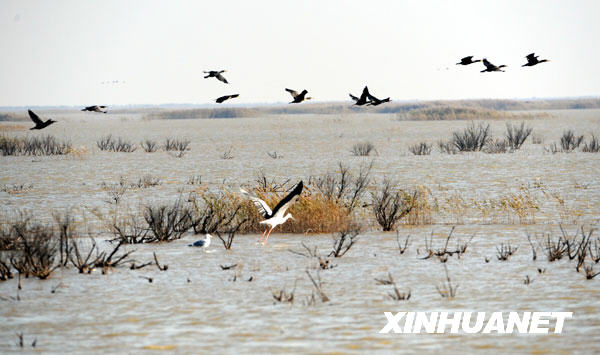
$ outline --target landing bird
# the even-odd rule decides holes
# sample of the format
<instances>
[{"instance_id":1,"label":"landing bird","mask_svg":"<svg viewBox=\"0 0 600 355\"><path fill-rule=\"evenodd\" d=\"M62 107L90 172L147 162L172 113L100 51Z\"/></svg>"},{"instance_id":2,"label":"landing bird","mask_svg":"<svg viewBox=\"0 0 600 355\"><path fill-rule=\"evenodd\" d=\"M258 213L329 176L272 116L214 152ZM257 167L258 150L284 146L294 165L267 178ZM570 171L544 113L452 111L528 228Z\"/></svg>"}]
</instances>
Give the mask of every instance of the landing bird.
<instances>
[{"instance_id":1,"label":"landing bird","mask_svg":"<svg viewBox=\"0 0 600 355\"><path fill-rule=\"evenodd\" d=\"M383 99L381 100L373 96L369 93L368 92L368 97L370 101L368 104L368 105L375 106L379 105L383 103L391 101L390 100L390 98Z\"/></svg>"},{"instance_id":2,"label":"landing bird","mask_svg":"<svg viewBox=\"0 0 600 355\"><path fill-rule=\"evenodd\" d=\"M353 105L357 105L361 106L366 104L369 103L368 99L367 99L369 95L368 88L369 87L365 86L361 95L360 98L357 97L351 94L349 94L351 98L351 99L355 101L355 104Z\"/></svg>"},{"instance_id":3,"label":"landing bird","mask_svg":"<svg viewBox=\"0 0 600 355\"><path fill-rule=\"evenodd\" d=\"M544 59L540 60L537 58L540 56L536 56L535 53L531 53L524 58L526 58L528 62L525 64L521 66L523 67L528 66L532 66L536 65L540 63L546 62L550 61L548 59Z\"/></svg>"},{"instance_id":4,"label":"landing bird","mask_svg":"<svg viewBox=\"0 0 600 355\"><path fill-rule=\"evenodd\" d=\"M221 103L227 100L238 97L240 95L238 94L234 94L232 95L228 95L222 96L216 99L217 104L218 103Z\"/></svg>"},{"instance_id":5,"label":"landing bird","mask_svg":"<svg viewBox=\"0 0 600 355\"><path fill-rule=\"evenodd\" d=\"M40 119L33 111L29 110L28 111L29 115L31 119L35 124L35 126L29 129L32 130L40 130L52 124L53 123L58 122L51 119L49 119L45 122Z\"/></svg>"},{"instance_id":6,"label":"landing bird","mask_svg":"<svg viewBox=\"0 0 600 355\"><path fill-rule=\"evenodd\" d=\"M266 224L270 226L270 230L268 227L263 233L258 242L261 242L267 232L263 245L266 243L271 232L276 226L284 223L289 219L294 219L291 212L284 216L287 209L292 205L295 200L295 198L301 194L303 187L303 183L301 180L287 196L286 196L277 204L272 211L266 202L259 198L251 195L244 189L240 189L241 193L247 196L256 206L259 212L265 219L259 223L262 224Z\"/></svg>"},{"instance_id":7,"label":"landing bird","mask_svg":"<svg viewBox=\"0 0 600 355\"><path fill-rule=\"evenodd\" d=\"M472 60L473 56L468 56L463 58L462 58L460 62L455 64L458 65L467 65L472 64L477 62L481 62L481 60Z\"/></svg>"},{"instance_id":8,"label":"landing bird","mask_svg":"<svg viewBox=\"0 0 600 355\"><path fill-rule=\"evenodd\" d=\"M483 63L486 67L486 69L481 71L482 73L485 72L491 72L498 71L503 72L505 71L500 69L507 66L505 65L496 66L490 62L485 58L483 59Z\"/></svg>"},{"instance_id":9,"label":"landing bird","mask_svg":"<svg viewBox=\"0 0 600 355\"><path fill-rule=\"evenodd\" d=\"M305 100L313 99L310 97L305 97L305 96L308 92L307 90L303 90L299 95L298 92L294 90L286 88L285 90L289 92L293 98L293 101L289 103L299 103Z\"/></svg>"},{"instance_id":10,"label":"landing bird","mask_svg":"<svg viewBox=\"0 0 600 355\"><path fill-rule=\"evenodd\" d=\"M210 245L212 236L209 234L205 234L205 239L202 239L194 242L194 243L187 245L190 247L200 247L206 250Z\"/></svg>"},{"instance_id":11,"label":"landing bird","mask_svg":"<svg viewBox=\"0 0 600 355\"><path fill-rule=\"evenodd\" d=\"M209 74L203 77L205 78L214 77L223 82L227 84L228 84L228 82L224 76L221 74L227 71L226 70L222 70L220 71L205 71L203 72Z\"/></svg>"},{"instance_id":12,"label":"landing bird","mask_svg":"<svg viewBox=\"0 0 600 355\"><path fill-rule=\"evenodd\" d=\"M107 106L103 106L95 105L94 106L90 106L86 107L80 111L86 111L102 113L107 113Z\"/></svg>"}]
</instances>

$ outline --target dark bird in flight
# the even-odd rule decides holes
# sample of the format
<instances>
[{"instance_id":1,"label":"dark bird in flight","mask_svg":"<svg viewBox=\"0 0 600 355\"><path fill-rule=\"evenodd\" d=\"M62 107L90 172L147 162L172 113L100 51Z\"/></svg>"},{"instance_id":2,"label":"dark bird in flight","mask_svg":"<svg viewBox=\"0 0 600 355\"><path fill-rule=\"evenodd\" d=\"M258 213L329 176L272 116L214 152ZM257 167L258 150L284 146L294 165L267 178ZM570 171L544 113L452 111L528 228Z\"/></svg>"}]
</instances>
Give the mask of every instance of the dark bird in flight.
<instances>
[{"instance_id":1,"label":"dark bird in flight","mask_svg":"<svg viewBox=\"0 0 600 355\"><path fill-rule=\"evenodd\" d=\"M536 65L540 63L546 62L550 61L548 59L544 59L540 60L537 58L540 56L536 56L535 53L531 53L524 58L526 58L528 62L525 64L521 66L523 67L528 66L532 66Z\"/></svg>"},{"instance_id":2,"label":"dark bird in flight","mask_svg":"<svg viewBox=\"0 0 600 355\"><path fill-rule=\"evenodd\" d=\"M271 232L275 227L286 222L289 219L294 219L291 213L286 214L287 209L293 204L302 191L303 187L303 183L301 180L293 189L290 193L283 198L272 210L265 201L257 197L250 195L244 188L239 190L250 199L255 204L260 214L266 219L258 223L271 226L265 230L259 240L261 242L266 233L266 237L262 245L265 245Z\"/></svg>"},{"instance_id":3,"label":"dark bird in flight","mask_svg":"<svg viewBox=\"0 0 600 355\"><path fill-rule=\"evenodd\" d=\"M460 62L456 63L456 65L467 65L471 64L482 61L480 60L472 60L473 56L469 56L462 58Z\"/></svg>"},{"instance_id":4,"label":"dark bird in flight","mask_svg":"<svg viewBox=\"0 0 600 355\"><path fill-rule=\"evenodd\" d=\"M33 111L29 110L28 111L29 115L32 121L35 123L35 127L30 128L30 130L36 130L34 129L40 130L52 124L53 123L58 122L51 119L49 119L45 122L40 119Z\"/></svg>"},{"instance_id":5,"label":"dark bird in flight","mask_svg":"<svg viewBox=\"0 0 600 355\"><path fill-rule=\"evenodd\" d=\"M365 86L361 95L360 98L357 97L351 94L349 94L351 98L351 99L355 101L355 105L357 105L361 106L366 104L369 103L368 97L369 95L368 88L369 87Z\"/></svg>"},{"instance_id":6,"label":"dark bird in flight","mask_svg":"<svg viewBox=\"0 0 600 355\"><path fill-rule=\"evenodd\" d=\"M228 95L222 96L216 99L217 104L218 103L222 103L227 100L238 97L240 95L238 94L234 94L232 95Z\"/></svg>"},{"instance_id":7,"label":"dark bird in flight","mask_svg":"<svg viewBox=\"0 0 600 355\"><path fill-rule=\"evenodd\" d=\"M90 106L86 107L80 111L86 111L102 113L107 113L107 106L103 106L95 105L94 106Z\"/></svg>"},{"instance_id":8,"label":"dark bird in flight","mask_svg":"<svg viewBox=\"0 0 600 355\"><path fill-rule=\"evenodd\" d=\"M383 99L381 100L375 97L369 93L367 91L367 95L370 101L369 101L368 105L375 106L379 105L383 103L390 102L390 98Z\"/></svg>"},{"instance_id":9,"label":"dark bird in flight","mask_svg":"<svg viewBox=\"0 0 600 355\"><path fill-rule=\"evenodd\" d=\"M505 65L496 66L490 62L485 58L483 59L483 63L486 67L486 69L481 71L482 73L485 72L492 72L497 71L504 72L504 70L500 69L507 66Z\"/></svg>"},{"instance_id":10,"label":"dark bird in flight","mask_svg":"<svg viewBox=\"0 0 600 355\"><path fill-rule=\"evenodd\" d=\"M285 90L289 92L293 98L293 101L289 103L299 103L305 100L313 99L310 97L305 97L305 95L309 92L306 90L304 90L300 93L294 90L286 88Z\"/></svg>"},{"instance_id":11,"label":"dark bird in flight","mask_svg":"<svg viewBox=\"0 0 600 355\"><path fill-rule=\"evenodd\" d=\"M203 72L209 74L204 77L205 78L214 77L223 82L227 84L228 84L228 82L224 76L221 74L227 71L226 70L222 70L220 71L205 71Z\"/></svg>"}]
</instances>

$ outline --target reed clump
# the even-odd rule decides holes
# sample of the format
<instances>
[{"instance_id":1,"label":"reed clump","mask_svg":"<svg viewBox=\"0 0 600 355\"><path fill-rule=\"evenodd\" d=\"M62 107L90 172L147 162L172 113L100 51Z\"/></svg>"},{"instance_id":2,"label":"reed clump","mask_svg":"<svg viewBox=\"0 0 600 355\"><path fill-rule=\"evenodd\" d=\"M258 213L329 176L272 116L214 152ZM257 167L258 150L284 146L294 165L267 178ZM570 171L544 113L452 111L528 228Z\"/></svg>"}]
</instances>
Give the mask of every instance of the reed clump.
<instances>
[{"instance_id":1,"label":"reed clump","mask_svg":"<svg viewBox=\"0 0 600 355\"><path fill-rule=\"evenodd\" d=\"M115 137L110 134L100 138L96 143L98 147L101 151L122 152L134 152L137 148L136 144L121 137Z\"/></svg>"},{"instance_id":2,"label":"reed clump","mask_svg":"<svg viewBox=\"0 0 600 355\"><path fill-rule=\"evenodd\" d=\"M11 137L4 135L0 135L0 151L3 156L20 155L40 156L65 155L71 152L72 148L72 144L68 141L62 141L55 137L49 135L38 137Z\"/></svg>"}]
</instances>

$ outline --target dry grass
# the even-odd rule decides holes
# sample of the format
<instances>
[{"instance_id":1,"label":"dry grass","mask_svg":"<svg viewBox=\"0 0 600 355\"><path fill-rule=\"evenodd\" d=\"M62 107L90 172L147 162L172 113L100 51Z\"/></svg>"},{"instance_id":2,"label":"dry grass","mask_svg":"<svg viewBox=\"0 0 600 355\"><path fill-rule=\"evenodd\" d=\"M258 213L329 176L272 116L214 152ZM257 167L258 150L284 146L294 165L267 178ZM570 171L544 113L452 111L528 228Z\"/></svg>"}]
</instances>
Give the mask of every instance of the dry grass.
<instances>
[{"instance_id":1,"label":"dry grass","mask_svg":"<svg viewBox=\"0 0 600 355\"><path fill-rule=\"evenodd\" d=\"M0 132L4 132L21 131L27 130L29 127L19 124L0 124Z\"/></svg>"}]
</instances>

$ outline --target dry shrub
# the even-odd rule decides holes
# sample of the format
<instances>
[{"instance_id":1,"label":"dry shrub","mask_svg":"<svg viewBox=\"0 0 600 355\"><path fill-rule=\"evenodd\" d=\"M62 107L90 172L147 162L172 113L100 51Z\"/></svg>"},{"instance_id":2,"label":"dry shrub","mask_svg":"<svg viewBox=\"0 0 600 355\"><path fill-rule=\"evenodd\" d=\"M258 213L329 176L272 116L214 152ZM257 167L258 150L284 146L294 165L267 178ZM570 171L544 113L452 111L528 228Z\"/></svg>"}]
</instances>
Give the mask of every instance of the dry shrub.
<instances>
[{"instance_id":1,"label":"dry shrub","mask_svg":"<svg viewBox=\"0 0 600 355\"><path fill-rule=\"evenodd\" d=\"M394 230L396 224L403 218L411 212L415 205L418 198L418 192L416 191L408 192L397 188L393 182L386 179L383 184L376 193L372 193L372 199L373 211L376 219L384 231L389 231Z\"/></svg>"},{"instance_id":2,"label":"dry shrub","mask_svg":"<svg viewBox=\"0 0 600 355\"><path fill-rule=\"evenodd\" d=\"M452 141L455 147L460 151L481 151L491 137L490 126L489 124L479 123L476 127L473 121L471 125L461 131L457 131L453 132Z\"/></svg>"},{"instance_id":3,"label":"dry shrub","mask_svg":"<svg viewBox=\"0 0 600 355\"><path fill-rule=\"evenodd\" d=\"M151 242L162 242L175 240L180 238L188 230L192 227L192 217L190 209L183 205L181 201L177 200L173 205L146 205L144 209L144 218L153 237Z\"/></svg>"}]
</instances>

